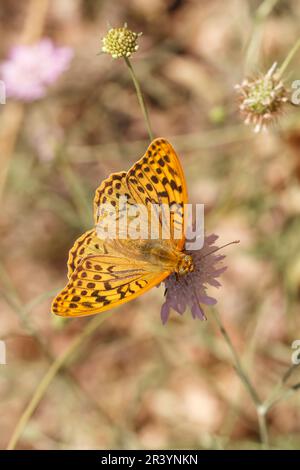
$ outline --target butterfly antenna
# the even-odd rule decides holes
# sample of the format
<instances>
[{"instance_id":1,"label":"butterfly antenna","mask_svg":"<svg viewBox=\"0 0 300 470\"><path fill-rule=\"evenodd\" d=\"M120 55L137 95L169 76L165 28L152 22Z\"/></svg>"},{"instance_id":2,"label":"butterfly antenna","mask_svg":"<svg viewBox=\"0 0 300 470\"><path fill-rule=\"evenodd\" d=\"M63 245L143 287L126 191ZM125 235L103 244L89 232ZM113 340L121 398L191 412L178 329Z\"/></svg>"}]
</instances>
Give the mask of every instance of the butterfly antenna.
<instances>
[{"instance_id":1,"label":"butterfly antenna","mask_svg":"<svg viewBox=\"0 0 300 470\"><path fill-rule=\"evenodd\" d=\"M240 243L240 240L235 240L233 241L216 248L208 253L207 253L200 258L204 258L224 248L228 246L233 244L237 244Z\"/></svg>"}]
</instances>

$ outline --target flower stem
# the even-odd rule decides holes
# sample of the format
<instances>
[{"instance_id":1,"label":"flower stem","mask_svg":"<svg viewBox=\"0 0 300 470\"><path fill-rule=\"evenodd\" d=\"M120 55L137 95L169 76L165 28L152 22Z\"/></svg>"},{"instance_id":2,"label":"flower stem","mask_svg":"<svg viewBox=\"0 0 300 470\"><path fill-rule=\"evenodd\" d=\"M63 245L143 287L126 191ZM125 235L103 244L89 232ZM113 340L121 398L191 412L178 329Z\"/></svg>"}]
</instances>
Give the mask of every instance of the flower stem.
<instances>
[{"instance_id":1,"label":"flower stem","mask_svg":"<svg viewBox=\"0 0 300 470\"><path fill-rule=\"evenodd\" d=\"M296 53L300 46L300 38L298 38L298 39L288 54L286 58L282 64L278 72L279 77L283 77L282 76L289 65L291 61Z\"/></svg>"},{"instance_id":2,"label":"flower stem","mask_svg":"<svg viewBox=\"0 0 300 470\"><path fill-rule=\"evenodd\" d=\"M296 369L300 366L300 364L294 364L289 367L283 376L273 390L269 397L265 400L264 405L267 411L267 412L276 404L280 401L290 396L294 393L299 390L300 384L297 383L287 389L288 390L284 389L285 384L292 375Z\"/></svg>"},{"instance_id":3,"label":"flower stem","mask_svg":"<svg viewBox=\"0 0 300 470\"><path fill-rule=\"evenodd\" d=\"M248 391L252 399L256 406L260 406L261 402L255 389L247 375L244 371L240 360L237 352L234 346L229 335L222 322L219 315L215 311L215 318L221 333L227 344L232 354L235 363L234 365L235 369Z\"/></svg>"},{"instance_id":4,"label":"flower stem","mask_svg":"<svg viewBox=\"0 0 300 470\"><path fill-rule=\"evenodd\" d=\"M53 379L60 370L71 358L76 351L89 336L94 333L98 326L111 316L111 312L108 312L95 317L87 323L81 334L76 337L62 354L62 355L55 359L38 385L30 401L26 407L20 418L8 443L7 450L11 450L15 449L16 445L24 430L28 422L41 401Z\"/></svg>"},{"instance_id":5,"label":"flower stem","mask_svg":"<svg viewBox=\"0 0 300 470\"><path fill-rule=\"evenodd\" d=\"M245 70L247 74L252 72L257 66L260 50L260 46L262 39L263 32L264 22L271 13L274 8L278 2L278 0L264 0L259 6L255 12L253 22L254 22L252 34L246 51Z\"/></svg>"},{"instance_id":6,"label":"flower stem","mask_svg":"<svg viewBox=\"0 0 300 470\"><path fill-rule=\"evenodd\" d=\"M267 422L267 411L264 406L263 406L256 408L257 412L259 427L260 435L262 446L263 449L268 450L269 448L269 436Z\"/></svg>"},{"instance_id":7,"label":"flower stem","mask_svg":"<svg viewBox=\"0 0 300 470\"><path fill-rule=\"evenodd\" d=\"M129 58L125 57L124 59L127 66L129 70L132 80L134 84L139 104L141 108L145 121L150 141L154 140L153 139L153 135L152 131L148 112L143 96L140 86L133 68L131 62Z\"/></svg>"},{"instance_id":8,"label":"flower stem","mask_svg":"<svg viewBox=\"0 0 300 470\"><path fill-rule=\"evenodd\" d=\"M245 371L239 358L238 354L226 329L225 328L217 311L214 308L215 318L216 322L223 337L226 343L230 350L234 360L234 368L237 374L244 385L250 396L255 406L257 414L260 436L261 441L263 449L269 449L269 441L267 421L266 417L268 409L264 405L250 379Z\"/></svg>"}]
</instances>

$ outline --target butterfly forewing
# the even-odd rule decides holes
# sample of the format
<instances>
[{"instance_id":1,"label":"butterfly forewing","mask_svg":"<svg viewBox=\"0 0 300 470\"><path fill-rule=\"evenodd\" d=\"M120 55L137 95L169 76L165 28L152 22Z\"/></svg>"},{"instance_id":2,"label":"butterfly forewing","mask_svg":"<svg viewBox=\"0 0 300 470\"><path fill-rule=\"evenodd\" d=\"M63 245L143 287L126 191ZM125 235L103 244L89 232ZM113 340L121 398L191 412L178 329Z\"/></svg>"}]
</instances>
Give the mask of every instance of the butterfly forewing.
<instances>
[{"instance_id":1,"label":"butterfly forewing","mask_svg":"<svg viewBox=\"0 0 300 470\"><path fill-rule=\"evenodd\" d=\"M143 204L149 208L149 213L153 205L159 206L160 211L159 221L162 226L162 218L169 226L169 232L172 242L181 249L184 244L184 205L187 201L187 193L184 175L178 158L172 146L165 139L156 139L149 147L146 153L127 173L127 181L129 189L134 198L139 204ZM177 238L174 240L174 227L177 231ZM157 222L154 216L154 224ZM151 220L151 215L148 220Z\"/></svg>"}]
</instances>

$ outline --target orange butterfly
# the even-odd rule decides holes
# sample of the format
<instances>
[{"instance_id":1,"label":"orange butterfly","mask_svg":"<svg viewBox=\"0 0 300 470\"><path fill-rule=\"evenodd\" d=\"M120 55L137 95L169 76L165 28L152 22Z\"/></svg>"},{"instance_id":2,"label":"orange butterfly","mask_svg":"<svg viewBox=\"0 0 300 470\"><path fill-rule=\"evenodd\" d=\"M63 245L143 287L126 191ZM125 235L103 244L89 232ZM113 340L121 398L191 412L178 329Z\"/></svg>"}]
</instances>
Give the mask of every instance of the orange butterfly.
<instances>
[{"instance_id":1,"label":"orange butterfly","mask_svg":"<svg viewBox=\"0 0 300 470\"><path fill-rule=\"evenodd\" d=\"M114 173L102 183L96 191L94 203L95 228L85 233L76 241L69 254L68 265L68 284L54 300L52 306L52 313L67 317L76 317L99 313L134 299L162 281L171 274L182 275L194 270L192 258L183 251L185 240L183 227L184 213L184 206L187 202L187 193L184 175L178 158L171 144L163 139L155 139L150 145L142 158L127 172ZM119 231L116 237L100 237L97 229L107 214L101 210L108 205L116 211L115 221L119 230L124 213L119 204L121 197L126 198L126 214L130 223L136 223L136 216L129 213L138 204L146 208L146 213L156 220L159 227L158 238L152 239L148 236L138 239L129 235L128 228L125 232ZM154 205L162 207L171 207L175 205L179 210L162 215L152 210ZM164 220L167 216L170 228L170 237L164 236ZM149 217L144 223L148 235L150 234ZM174 237L175 230L180 228L180 237Z\"/></svg>"}]
</instances>

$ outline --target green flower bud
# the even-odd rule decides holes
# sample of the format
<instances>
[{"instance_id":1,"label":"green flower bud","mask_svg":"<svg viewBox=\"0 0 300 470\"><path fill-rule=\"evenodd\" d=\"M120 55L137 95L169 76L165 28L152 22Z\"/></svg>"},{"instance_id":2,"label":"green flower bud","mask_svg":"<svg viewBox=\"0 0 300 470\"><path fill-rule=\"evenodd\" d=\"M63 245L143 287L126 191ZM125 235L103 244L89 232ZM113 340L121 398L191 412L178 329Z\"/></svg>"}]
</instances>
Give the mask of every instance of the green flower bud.
<instances>
[{"instance_id":1,"label":"green flower bud","mask_svg":"<svg viewBox=\"0 0 300 470\"><path fill-rule=\"evenodd\" d=\"M126 58L130 57L133 53L137 51L139 47L137 43L138 37L142 35L142 33L137 33L132 31L127 28L127 23L121 28L114 28L110 29L106 35L102 40L103 45L102 48L102 52L110 54L114 59L119 58Z\"/></svg>"}]
</instances>

